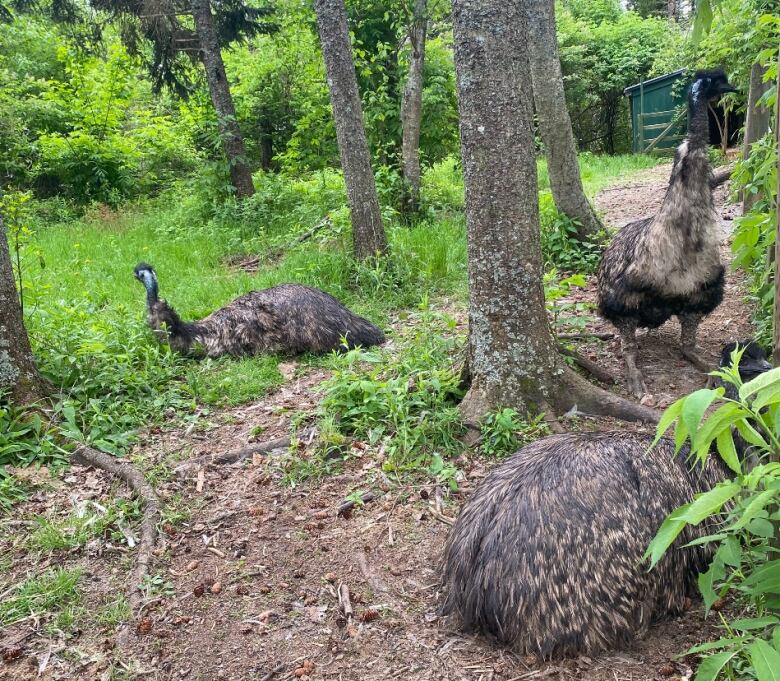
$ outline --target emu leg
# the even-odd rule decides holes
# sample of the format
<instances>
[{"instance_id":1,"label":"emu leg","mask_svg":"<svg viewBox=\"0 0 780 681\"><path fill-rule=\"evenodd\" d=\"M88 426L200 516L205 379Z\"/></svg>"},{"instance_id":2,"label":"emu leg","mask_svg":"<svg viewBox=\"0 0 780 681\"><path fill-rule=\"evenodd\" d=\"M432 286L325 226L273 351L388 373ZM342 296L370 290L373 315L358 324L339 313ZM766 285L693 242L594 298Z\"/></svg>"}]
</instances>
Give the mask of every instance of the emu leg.
<instances>
[{"instance_id":1,"label":"emu leg","mask_svg":"<svg viewBox=\"0 0 780 681\"><path fill-rule=\"evenodd\" d=\"M626 369L627 384L630 391L635 397L640 398L647 392L641 371L638 368L636 364L638 351L638 344L636 338L636 333L637 325L635 320L626 320L617 326L621 339L622 352Z\"/></svg>"},{"instance_id":2,"label":"emu leg","mask_svg":"<svg viewBox=\"0 0 780 681\"><path fill-rule=\"evenodd\" d=\"M704 373L708 373L714 368L700 357L696 345L696 339L698 327L703 315L689 313L678 315L681 325L681 355L698 369Z\"/></svg>"}]
</instances>

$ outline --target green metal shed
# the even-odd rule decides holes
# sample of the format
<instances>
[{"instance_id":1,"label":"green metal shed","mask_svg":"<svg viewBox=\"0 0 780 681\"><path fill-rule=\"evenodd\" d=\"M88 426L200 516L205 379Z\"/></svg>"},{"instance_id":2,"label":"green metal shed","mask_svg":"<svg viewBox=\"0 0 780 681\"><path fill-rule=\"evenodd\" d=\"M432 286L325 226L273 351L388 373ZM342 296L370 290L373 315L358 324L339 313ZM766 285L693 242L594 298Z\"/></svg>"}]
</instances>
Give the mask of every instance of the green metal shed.
<instances>
[{"instance_id":1,"label":"green metal shed","mask_svg":"<svg viewBox=\"0 0 780 681\"><path fill-rule=\"evenodd\" d=\"M685 101L685 88L674 87L676 82L684 77L684 69L680 70L626 87L623 93L629 98L632 127L632 148L635 153L649 152L655 150L660 152L673 150L684 136L687 128Z\"/></svg>"}]
</instances>

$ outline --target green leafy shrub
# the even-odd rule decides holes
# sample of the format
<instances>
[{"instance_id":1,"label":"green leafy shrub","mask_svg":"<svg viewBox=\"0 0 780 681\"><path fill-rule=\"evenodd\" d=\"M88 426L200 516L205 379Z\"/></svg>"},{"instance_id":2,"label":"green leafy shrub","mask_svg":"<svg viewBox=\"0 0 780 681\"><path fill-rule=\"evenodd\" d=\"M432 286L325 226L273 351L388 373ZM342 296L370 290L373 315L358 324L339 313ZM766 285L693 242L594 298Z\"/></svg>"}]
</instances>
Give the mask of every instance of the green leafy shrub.
<instances>
[{"instance_id":1,"label":"green leafy shrub","mask_svg":"<svg viewBox=\"0 0 780 681\"><path fill-rule=\"evenodd\" d=\"M480 452L486 456L502 458L513 453L523 446L549 433L541 414L525 422L516 410L511 408L500 408L485 415L481 423L481 437Z\"/></svg>"},{"instance_id":2,"label":"green leafy shrub","mask_svg":"<svg viewBox=\"0 0 780 681\"><path fill-rule=\"evenodd\" d=\"M720 675L733 679L772 679L769 670L780 670L780 554L777 541L780 535L780 369L773 369L743 385L736 369L738 355L733 367L715 373L725 382L734 386L739 394L734 400L725 397L723 388L699 390L679 400L666 410L657 429L659 438L674 424L677 450L689 441L692 455L700 462L718 454L734 476L668 515L646 552L654 566L686 525L699 523L709 516L721 517L719 532L696 541L713 545L714 555L708 570L699 576L698 584L708 613L716 599L728 597L737 603L738 619L727 619L722 615L724 634L722 638L695 647L688 652L705 654L696 679L714 679ZM751 446L752 467L738 458L734 440L734 430ZM707 412L711 405L717 409Z\"/></svg>"},{"instance_id":3,"label":"green leafy shrub","mask_svg":"<svg viewBox=\"0 0 780 681\"><path fill-rule=\"evenodd\" d=\"M770 133L753 145L750 158L738 161L732 176L732 188L735 192L740 190L755 195L757 199L748 213L734 219L734 237L732 243L733 267L745 270L749 276L751 295L756 305L755 318L759 341L768 345L772 341L773 289L773 269L766 256L775 243L775 234L777 190L777 148Z\"/></svg>"},{"instance_id":4,"label":"green leafy shrub","mask_svg":"<svg viewBox=\"0 0 780 681\"><path fill-rule=\"evenodd\" d=\"M558 211L554 203L550 192L542 191L539 195L540 229L542 253L546 267L554 267L569 272L579 272L588 273L596 271L605 239L605 235L596 235L593 241L577 241L576 236L578 226L576 222Z\"/></svg>"},{"instance_id":5,"label":"green leafy shrub","mask_svg":"<svg viewBox=\"0 0 780 681\"><path fill-rule=\"evenodd\" d=\"M458 451L460 446L457 438L463 428L454 400L460 395L459 376L451 361L457 340L451 335L455 321L443 316L424 311L420 316L410 320L408 331L394 342L398 348L392 355L388 349L354 350L337 359L333 376L325 383L322 412L341 433L376 446L383 444L385 453L384 470L400 474L424 471L432 465L434 455L447 456ZM449 335L441 333L449 328Z\"/></svg>"}]
</instances>

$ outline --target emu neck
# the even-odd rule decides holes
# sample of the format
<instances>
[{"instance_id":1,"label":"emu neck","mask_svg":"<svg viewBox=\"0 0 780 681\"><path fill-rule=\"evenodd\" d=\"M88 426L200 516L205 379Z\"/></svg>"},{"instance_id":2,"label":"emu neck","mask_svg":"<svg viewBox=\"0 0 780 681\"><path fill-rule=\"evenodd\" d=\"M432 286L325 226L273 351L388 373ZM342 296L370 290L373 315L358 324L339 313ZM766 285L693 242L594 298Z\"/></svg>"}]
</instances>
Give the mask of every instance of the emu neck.
<instances>
[{"instance_id":1,"label":"emu neck","mask_svg":"<svg viewBox=\"0 0 780 681\"><path fill-rule=\"evenodd\" d=\"M688 131L687 138L691 146L707 146L709 143L709 127L708 102L703 92L701 83L697 81L692 87L688 97Z\"/></svg>"}]
</instances>

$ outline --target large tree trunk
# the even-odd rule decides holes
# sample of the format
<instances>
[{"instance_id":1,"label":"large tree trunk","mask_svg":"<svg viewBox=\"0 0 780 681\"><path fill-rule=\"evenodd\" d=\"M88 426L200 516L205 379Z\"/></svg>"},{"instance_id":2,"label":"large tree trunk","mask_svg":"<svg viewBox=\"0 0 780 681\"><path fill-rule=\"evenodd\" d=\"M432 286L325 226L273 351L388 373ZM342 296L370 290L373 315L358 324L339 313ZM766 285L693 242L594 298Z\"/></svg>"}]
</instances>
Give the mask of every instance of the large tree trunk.
<instances>
[{"instance_id":1,"label":"large tree trunk","mask_svg":"<svg viewBox=\"0 0 780 681\"><path fill-rule=\"evenodd\" d=\"M746 113L746 120L744 138L743 159L749 158L752 144L762 137L769 129L770 109L765 106L759 106L757 103L761 96L771 87L771 83L762 81L767 68L757 63L752 65ZM749 212L760 196L749 192L744 194L743 201L743 214Z\"/></svg>"},{"instance_id":2,"label":"large tree trunk","mask_svg":"<svg viewBox=\"0 0 780 681\"><path fill-rule=\"evenodd\" d=\"M472 382L461 406L465 420L473 424L488 410L504 405L526 410L533 405L545 409L569 409L575 404L583 411L618 414L627 418L657 419L657 413L598 389L567 368L558 355L545 309L539 229L536 169L531 121L531 95L526 33L526 8L522 0L453 0L453 20L461 144L465 181L470 299L469 320L469 368Z\"/></svg>"},{"instance_id":3,"label":"large tree trunk","mask_svg":"<svg viewBox=\"0 0 780 681\"><path fill-rule=\"evenodd\" d=\"M419 210L421 183L420 150L420 136L422 116L423 77L427 28L427 0L414 0L412 23L409 32L411 51L408 76L402 99L401 111L403 174L406 185L406 195L404 201L404 207L407 212L413 213Z\"/></svg>"},{"instance_id":4,"label":"large tree trunk","mask_svg":"<svg viewBox=\"0 0 780 681\"><path fill-rule=\"evenodd\" d=\"M341 161L352 219L354 250L357 259L363 259L386 251L386 242L364 124L348 29L344 0L315 0L315 9L321 45L325 63Z\"/></svg>"},{"instance_id":5,"label":"large tree trunk","mask_svg":"<svg viewBox=\"0 0 780 681\"><path fill-rule=\"evenodd\" d=\"M570 118L566 103L557 43L553 0L528 0L526 4L528 20L528 46L534 99L539 131L545 147L551 190L555 204L559 211L578 222L577 238L583 240L603 227L585 196L578 165L576 149Z\"/></svg>"},{"instance_id":6,"label":"large tree trunk","mask_svg":"<svg viewBox=\"0 0 780 681\"><path fill-rule=\"evenodd\" d=\"M0 214L0 391L10 390L11 400L18 405L26 405L34 403L44 395L43 383L36 367L26 330L24 326L22 311L15 284L6 231L1 212Z\"/></svg>"},{"instance_id":7,"label":"large tree trunk","mask_svg":"<svg viewBox=\"0 0 780 681\"><path fill-rule=\"evenodd\" d=\"M211 9L210 0L192 0L192 13L196 30L200 43L200 57L204 66L211 99L217 115L219 129L222 139L224 151L230 167L231 180L239 198L251 197L255 192L250 169L247 163L244 142L237 122L235 109L227 78L219 41Z\"/></svg>"}]
</instances>

